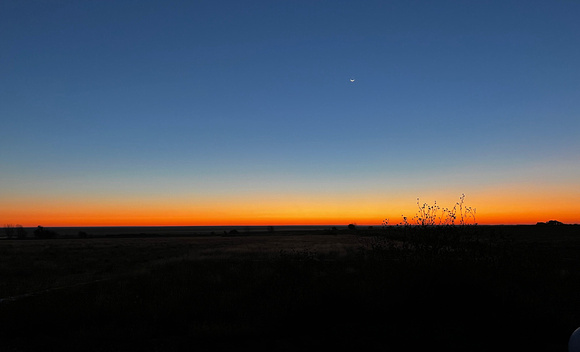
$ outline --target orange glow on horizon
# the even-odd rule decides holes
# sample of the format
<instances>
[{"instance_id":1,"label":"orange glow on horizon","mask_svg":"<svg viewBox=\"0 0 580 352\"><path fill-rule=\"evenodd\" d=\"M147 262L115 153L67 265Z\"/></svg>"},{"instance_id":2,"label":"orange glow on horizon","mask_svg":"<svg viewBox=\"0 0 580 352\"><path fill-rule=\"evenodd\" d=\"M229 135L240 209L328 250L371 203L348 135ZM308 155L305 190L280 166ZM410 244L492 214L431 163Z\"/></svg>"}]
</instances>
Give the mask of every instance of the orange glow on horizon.
<instances>
[{"instance_id":1,"label":"orange glow on horizon","mask_svg":"<svg viewBox=\"0 0 580 352\"><path fill-rule=\"evenodd\" d=\"M194 211L188 214L178 211L167 209L163 211L147 210L142 209L115 213L108 211L95 211L89 213L75 209L65 211L57 211L51 212L14 214L13 219L4 219L3 223L21 224L26 227L34 227L38 225L58 227L105 226L245 226L320 225L346 225L350 223L355 223L361 225L381 225L384 219L389 218L389 224L394 225L402 221L401 214L390 214L378 212L371 212L367 214L354 211L350 214L346 211L319 211L295 209L289 209L285 212L276 212L269 214L250 211L239 211L210 209L203 211ZM500 225L533 224L540 221L556 220L566 223L578 223L578 213L556 213L540 209L534 212L519 212L500 209L485 213L479 209L476 215L476 222L481 225ZM409 211L408 222L413 224L411 219L416 213ZM469 224L474 223L470 217L464 221Z\"/></svg>"},{"instance_id":2,"label":"orange glow on horizon","mask_svg":"<svg viewBox=\"0 0 580 352\"><path fill-rule=\"evenodd\" d=\"M91 202L75 199L56 201L52 199L22 199L5 202L0 201L0 224L20 224L26 227L45 226L49 227L114 226L271 226L294 225L345 225L352 224L380 226L387 217L391 226L400 223L404 213L410 223L417 210L416 198L401 195L388 197L381 194L364 195L319 197L300 195L257 195L251 201L244 197L217 199L198 199L194 201L189 199L145 198L138 199L120 198L108 198ZM531 193L513 186L500 189L484 190L467 194L465 205L477 208L476 222L481 225L535 224L541 221L556 220L569 224L580 223L580 209L577 201L580 197L580 192L576 194L552 189L542 193ZM434 204L430 199L436 199L439 207L452 207L459 197L441 198L442 193L431 193L420 198L420 203ZM472 223L472 219L467 219L466 223Z\"/></svg>"}]
</instances>

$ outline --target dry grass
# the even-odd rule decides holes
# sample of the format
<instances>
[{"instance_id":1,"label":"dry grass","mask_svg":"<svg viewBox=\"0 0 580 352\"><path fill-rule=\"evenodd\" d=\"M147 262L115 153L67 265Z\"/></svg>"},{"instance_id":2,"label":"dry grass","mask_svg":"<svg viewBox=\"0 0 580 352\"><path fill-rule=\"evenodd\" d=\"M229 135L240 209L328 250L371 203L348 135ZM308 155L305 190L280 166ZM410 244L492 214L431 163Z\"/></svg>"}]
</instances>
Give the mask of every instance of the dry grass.
<instances>
[{"instance_id":1,"label":"dry grass","mask_svg":"<svg viewBox=\"0 0 580 352\"><path fill-rule=\"evenodd\" d=\"M289 350L304 349L367 350L378 344L381 349L406 350L437 349L451 351L494 351L505 350L564 351L570 333L580 324L580 309L577 304L580 290L580 259L573 253L580 245L579 226L543 227L486 227L432 230L428 228L323 232L230 237L181 237L107 238L0 241L0 269L3 297L47 290L40 294L0 304L0 338L5 349L16 351L36 351L49 346L56 350L115 351L190 351L193 345L199 350L229 350L243 348L258 350Z\"/></svg>"},{"instance_id":2,"label":"dry grass","mask_svg":"<svg viewBox=\"0 0 580 352\"><path fill-rule=\"evenodd\" d=\"M301 235L296 236L284 235L224 237L220 236L186 237L102 238L42 240L10 240L0 241L0 275L3 279L0 283L0 299L60 287L130 275L150 270L152 267L179 260L213 260L242 259L263 260L277 256L280 251L309 251L326 255L343 256L357 249L358 243L356 237L349 235L330 236L324 235Z\"/></svg>"}]
</instances>

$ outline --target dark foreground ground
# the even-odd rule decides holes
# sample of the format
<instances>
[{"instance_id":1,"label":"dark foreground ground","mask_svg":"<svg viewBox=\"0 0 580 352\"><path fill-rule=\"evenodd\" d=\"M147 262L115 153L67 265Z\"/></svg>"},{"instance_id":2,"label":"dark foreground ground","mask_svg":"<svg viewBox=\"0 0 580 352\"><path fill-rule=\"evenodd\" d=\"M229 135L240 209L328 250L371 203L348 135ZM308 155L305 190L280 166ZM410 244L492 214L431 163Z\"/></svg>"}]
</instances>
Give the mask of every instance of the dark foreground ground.
<instances>
[{"instance_id":1,"label":"dark foreground ground","mask_svg":"<svg viewBox=\"0 0 580 352\"><path fill-rule=\"evenodd\" d=\"M567 351L568 337L580 324L580 226L480 226L447 228L398 228L366 230L322 230L231 236L98 238L0 241L0 347L0 351L216 351L228 350L293 351L297 350L418 351Z\"/></svg>"}]
</instances>

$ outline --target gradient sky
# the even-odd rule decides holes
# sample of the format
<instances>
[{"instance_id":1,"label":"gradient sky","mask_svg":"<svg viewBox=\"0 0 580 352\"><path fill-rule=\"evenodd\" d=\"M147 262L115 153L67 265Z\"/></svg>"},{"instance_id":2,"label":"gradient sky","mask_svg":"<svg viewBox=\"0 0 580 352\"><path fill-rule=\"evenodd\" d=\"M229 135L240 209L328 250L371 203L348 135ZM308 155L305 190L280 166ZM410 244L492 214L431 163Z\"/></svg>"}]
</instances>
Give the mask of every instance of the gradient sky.
<instances>
[{"instance_id":1,"label":"gradient sky","mask_svg":"<svg viewBox=\"0 0 580 352\"><path fill-rule=\"evenodd\" d=\"M0 222L27 226L172 225L380 224L385 217L395 224L416 211L416 199L450 208L464 192L466 205L477 208L478 224L532 223L554 219L570 223L580 222L580 1L563 1L218 1L30 1L0 1Z\"/></svg>"}]
</instances>

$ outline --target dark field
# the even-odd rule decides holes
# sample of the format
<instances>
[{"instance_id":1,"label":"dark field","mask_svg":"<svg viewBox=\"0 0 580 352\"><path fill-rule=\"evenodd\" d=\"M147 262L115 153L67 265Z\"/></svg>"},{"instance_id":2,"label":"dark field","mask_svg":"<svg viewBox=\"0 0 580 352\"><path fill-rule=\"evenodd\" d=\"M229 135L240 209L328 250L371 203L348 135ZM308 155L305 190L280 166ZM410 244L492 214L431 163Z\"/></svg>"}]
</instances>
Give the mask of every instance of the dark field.
<instances>
[{"instance_id":1,"label":"dark field","mask_svg":"<svg viewBox=\"0 0 580 352\"><path fill-rule=\"evenodd\" d=\"M232 350L293 351L297 350L468 351L566 351L569 336L580 324L580 226L559 226L393 227L382 229L287 231L243 233L233 236L143 236L0 241L0 351L189 351Z\"/></svg>"}]
</instances>

